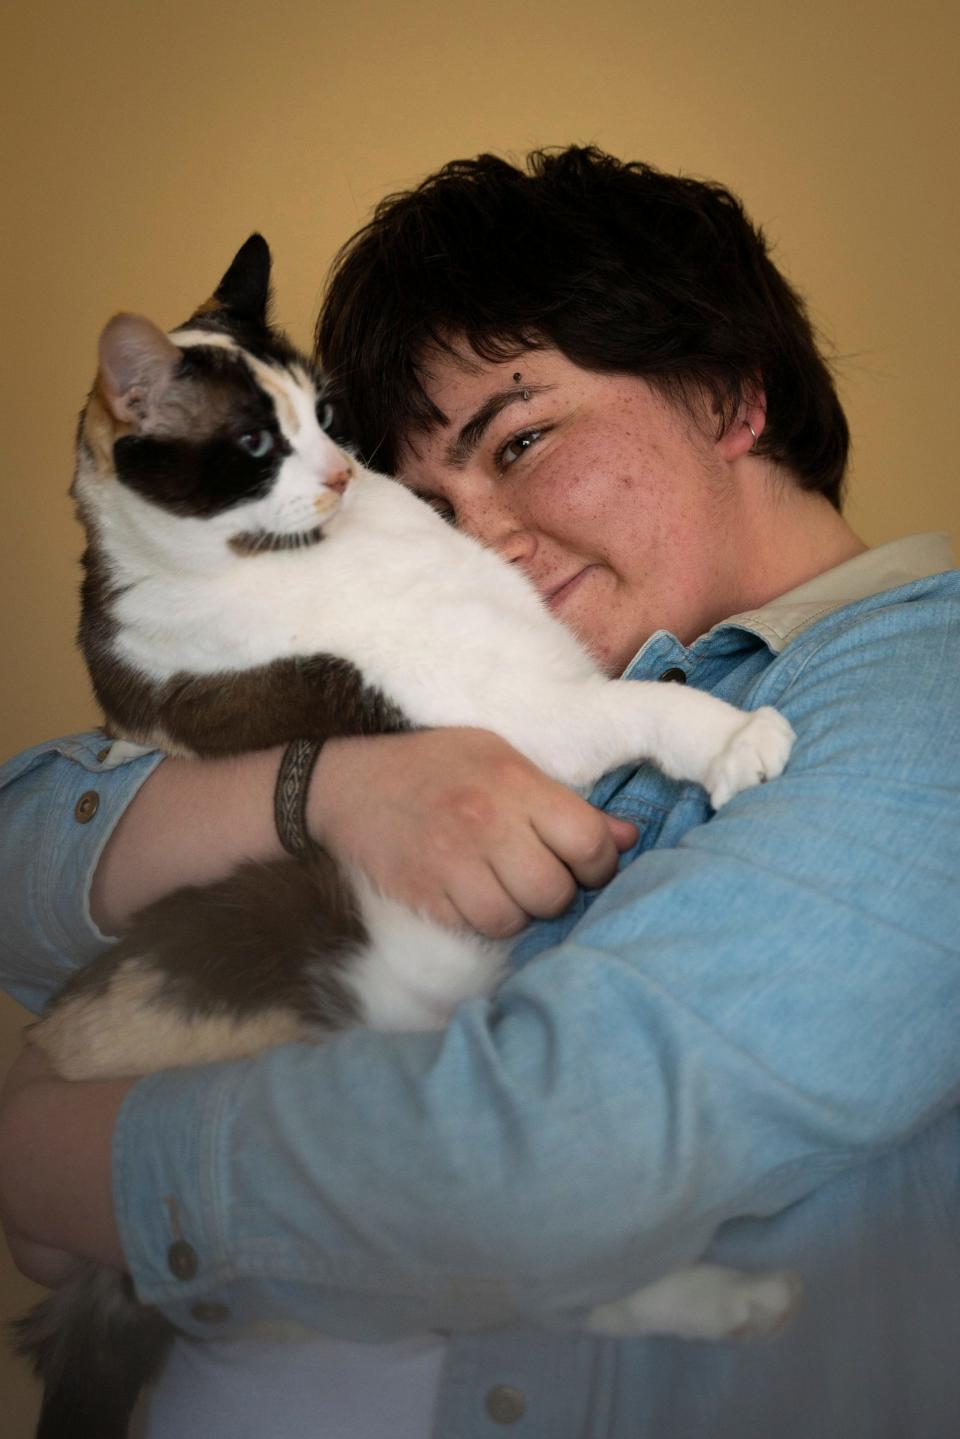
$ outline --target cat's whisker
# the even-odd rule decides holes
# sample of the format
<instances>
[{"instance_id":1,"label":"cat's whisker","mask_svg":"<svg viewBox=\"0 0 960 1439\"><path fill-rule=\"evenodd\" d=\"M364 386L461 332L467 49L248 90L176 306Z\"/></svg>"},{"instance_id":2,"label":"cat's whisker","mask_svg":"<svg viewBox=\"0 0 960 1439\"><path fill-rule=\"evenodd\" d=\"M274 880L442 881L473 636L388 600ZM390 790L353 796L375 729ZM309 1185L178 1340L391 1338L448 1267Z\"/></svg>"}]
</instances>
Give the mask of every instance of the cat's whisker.
<instances>
[{"instance_id":1,"label":"cat's whisker","mask_svg":"<svg viewBox=\"0 0 960 1439\"><path fill-rule=\"evenodd\" d=\"M384 432L380 439L374 447L370 455L366 457L366 463L372 468L375 457L380 451L387 439L387 432Z\"/></svg>"}]
</instances>

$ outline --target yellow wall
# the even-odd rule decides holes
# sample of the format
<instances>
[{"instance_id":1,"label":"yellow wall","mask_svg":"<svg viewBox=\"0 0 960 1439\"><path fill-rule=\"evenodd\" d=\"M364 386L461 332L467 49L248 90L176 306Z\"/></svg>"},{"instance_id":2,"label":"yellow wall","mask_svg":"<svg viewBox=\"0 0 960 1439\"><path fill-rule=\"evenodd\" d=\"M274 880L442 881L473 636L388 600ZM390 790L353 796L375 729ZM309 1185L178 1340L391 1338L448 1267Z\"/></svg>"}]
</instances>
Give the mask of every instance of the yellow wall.
<instances>
[{"instance_id":1,"label":"yellow wall","mask_svg":"<svg viewBox=\"0 0 960 1439\"><path fill-rule=\"evenodd\" d=\"M487 149L518 156L536 144L584 142L730 184L776 242L778 262L810 299L818 322L834 342L856 445L850 515L868 542L930 527L960 533L955 451L958 312L957 7L949 0L901 5L888 0L658 0L489 0L463 8L436 0L84 0L13 0L2 24L3 196L0 571L3 616L0 757L43 737L85 726L96 717L73 644L79 540L66 497L74 417L90 382L98 328L115 309L134 307L171 326L212 286L241 240L256 227L268 236L276 257L278 317L306 343L330 256L384 192L406 186L446 159ZM29 1385L0 1361L5 1432L13 1439L28 1435ZM0 1317L22 1305L28 1286L0 1275ZM9 1004L0 1013L12 1034L17 1015Z\"/></svg>"}]
</instances>

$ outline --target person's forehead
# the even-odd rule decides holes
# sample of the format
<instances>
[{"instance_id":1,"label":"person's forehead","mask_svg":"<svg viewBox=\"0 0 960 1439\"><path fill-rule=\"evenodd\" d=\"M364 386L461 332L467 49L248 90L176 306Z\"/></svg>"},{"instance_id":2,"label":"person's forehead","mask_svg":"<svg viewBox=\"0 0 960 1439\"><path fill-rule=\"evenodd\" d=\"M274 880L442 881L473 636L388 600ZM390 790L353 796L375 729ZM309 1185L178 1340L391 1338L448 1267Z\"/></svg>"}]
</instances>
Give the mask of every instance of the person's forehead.
<instances>
[{"instance_id":1,"label":"person's forehead","mask_svg":"<svg viewBox=\"0 0 960 1439\"><path fill-rule=\"evenodd\" d=\"M460 425L468 413L512 387L521 386L526 378L531 382L530 365L537 359L543 367L551 355L563 360L557 351L541 345L529 345L515 350L504 358L492 359L479 355L462 336L432 347L421 356L417 366L418 377L434 414L398 436L396 451L400 468L406 458L419 459Z\"/></svg>"},{"instance_id":2,"label":"person's forehead","mask_svg":"<svg viewBox=\"0 0 960 1439\"><path fill-rule=\"evenodd\" d=\"M442 387L454 385L474 386L499 377L506 371L519 368L534 355L559 354L545 344L504 345L502 354L499 347L492 346L493 354L484 354L477 351L465 336L452 336L442 342L431 345L419 355L416 366L421 382L430 395Z\"/></svg>"},{"instance_id":3,"label":"person's forehead","mask_svg":"<svg viewBox=\"0 0 960 1439\"><path fill-rule=\"evenodd\" d=\"M459 416L452 411L460 411L513 386L534 386L539 382L576 384L596 376L601 372L584 369L554 347L546 345L530 345L499 358L486 358L469 349L457 348L450 351L435 351L425 357L418 371L426 395L443 417L436 425L442 428L453 427ZM428 423L422 427L425 435L436 427Z\"/></svg>"}]
</instances>

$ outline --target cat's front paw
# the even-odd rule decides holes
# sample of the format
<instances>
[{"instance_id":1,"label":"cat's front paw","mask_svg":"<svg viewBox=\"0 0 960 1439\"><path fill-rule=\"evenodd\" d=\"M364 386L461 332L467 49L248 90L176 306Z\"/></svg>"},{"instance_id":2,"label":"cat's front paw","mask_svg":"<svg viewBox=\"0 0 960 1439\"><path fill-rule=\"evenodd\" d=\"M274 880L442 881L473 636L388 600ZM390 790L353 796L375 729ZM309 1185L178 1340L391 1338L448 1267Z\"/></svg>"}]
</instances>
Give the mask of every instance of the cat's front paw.
<instances>
[{"instance_id":1,"label":"cat's front paw","mask_svg":"<svg viewBox=\"0 0 960 1439\"><path fill-rule=\"evenodd\" d=\"M794 743L795 734L787 720L772 707L763 707L747 716L743 725L736 730L721 751L710 763L704 781L713 808L717 810L742 790L775 778L783 771Z\"/></svg>"}]
</instances>

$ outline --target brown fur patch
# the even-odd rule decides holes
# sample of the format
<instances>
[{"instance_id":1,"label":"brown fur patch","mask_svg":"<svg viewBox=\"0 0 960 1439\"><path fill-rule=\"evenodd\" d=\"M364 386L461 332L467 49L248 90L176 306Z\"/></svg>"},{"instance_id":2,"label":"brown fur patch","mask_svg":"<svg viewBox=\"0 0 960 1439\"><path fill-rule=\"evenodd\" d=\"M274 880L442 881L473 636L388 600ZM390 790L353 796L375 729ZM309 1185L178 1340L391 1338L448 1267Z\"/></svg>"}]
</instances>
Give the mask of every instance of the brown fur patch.
<instances>
[{"instance_id":1,"label":"brown fur patch","mask_svg":"<svg viewBox=\"0 0 960 1439\"><path fill-rule=\"evenodd\" d=\"M191 323L201 317L216 314L222 315L226 313L225 307L215 294L209 297L194 309L191 319Z\"/></svg>"},{"instance_id":2,"label":"brown fur patch","mask_svg":"<svg viewBox=\"0 0 960 1439\"><path fill-rule=\"evenodd\" d=\"M113 446L117 439L134 432L134 428L131 424L119 421L113 413L103 393L102 384L98 374L82 417L80 433L93 458L97 473L106 476L113 474Z\"/></svg>"},{"instance_id":3,"label":"brown fur patch","mask_svg":"<svg viewBox=\"0 0 960 1439\"><path fill-rule=\"evenodd\" d=\"M286 384L282 376L270 366L246 353L245 358L262 389L274 400L278 416L289 433L294 436L301 427ZM288 375L286 383L291 383Z\"/></svg>"},{"instance_id":4,"label":"brown fur patch","mask_svg":"<svg viewBox=\"0 0 960 1439\"><path fill-rule=\"evenodd\" d=\"M35 1028L33 1036L62 1076L69 1078L105 1077L256 1054L276 1044L317 1037L315 1032L345 1029L359 1022L356 998L342 981L342 971L369 940L353 891L336 862L319 850L302 861L281 860L268 864L247 863L217 884L182 889L159 900L137 915L121 941L72 977Z\"/></svg>"},{"instance_id":5,"label":"brown fur patch","mask_svg":"<svg viewBox=\"0 0 960 1439\"><path fill-rule=\"evenodd\" d=\"M156 396L151 396L151 402L141 433L160 439L172 439L193 443L201 443L219 433L236 413L236 381L228 374L222 376L216 375L186 379L175 379Z\"/></svg>"},{"instance_id":6,"label":"brown fur patch","mask_svg":"<svg viewBox=\"0 0 960 1439\"><path fill-rule=\"evenodd\" d=\"M295 739L397 732L410 727L400 709L380 690L365 683L359 670L348 661L327 655L281 659L260 667L201 676L181 674L161 683L151 681L117 656L114 649L115 625L109 610L115 589L93 538L84 557L83 608L79 636L96 694L106 716L106 730L111 736L159 746L172 753L203 756L227 756L270 747Z\"/></svg>"},{"instance_id":7,"label":"brown fur patch","mask_svg":"<svg viewBox=\"0 0 960 1439\"><path fill-rule=\"evenodd\" d=\"M116 418L105 395L100 374L96 379L80 421L80 439L92 455L97 474L106 477L115 475L113 448L117 440L135 433L200 443L216 435L233 416L236 410L236 380L229 373L185 379L174 379L151 395L149 407L141 424L137 426Z\"/></svg>"}]
</instances>

